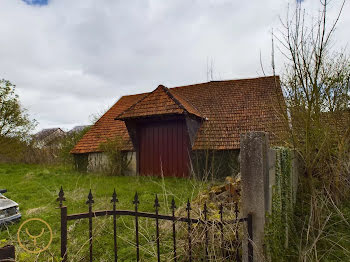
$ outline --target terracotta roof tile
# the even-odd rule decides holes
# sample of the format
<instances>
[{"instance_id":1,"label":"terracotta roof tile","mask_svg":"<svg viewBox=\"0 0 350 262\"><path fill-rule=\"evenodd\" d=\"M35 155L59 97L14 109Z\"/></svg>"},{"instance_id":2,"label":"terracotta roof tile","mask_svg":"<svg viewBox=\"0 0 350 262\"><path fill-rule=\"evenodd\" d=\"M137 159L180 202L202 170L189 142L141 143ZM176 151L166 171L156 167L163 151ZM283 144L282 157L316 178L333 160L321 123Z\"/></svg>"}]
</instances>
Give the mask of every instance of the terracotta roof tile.
<instances>
[{"instance_id":1,"label":"terracotta roof tile","mask_svg":"<svg viewBox=\"0 0 350 262\"><path fill-rule=\"evenodd\" d=\"M77 144L71 153L85 153L98 151L98 146L105 138L120 135L127 141L125 150L133 150L124 122L114 119L118 116L122 118L164 114L183 114L184 110L191 114L205 118L198 132L193 146L193 150L210 148L218 150L233 149L239 149L240 134L249 131L265 131L270 132L272 143L278 142L274 134L282 130L282 124L278 119L274 106L277 101L282 101L283 97L278 77L262 77L258 78L236 80L216 81L167 89L161 85L151 93L123 97L105 114Z\"/></svg>"},{"instance_id":2,"label":"terracotta roof tile","mask_svg":"<svg viewBox=\"0 0 350 262\"><path fill-rule=\"evenodd\" d=\"M99 147L100 143L106 141L107 138L112 138L118 135L124 138L125 142L125 146L123 149L127 151L132 151L133 147L129 136L124 122L119 120L114 120L115 117L135 103L147 94L136 94L138 95L123 96L100 118L82 138L76 145L70 153L77 154L96 152L100 152Z\"/></svg>"},{"instance_id":3,"label":"terracotta roof tile","mask_svg":"<svg viewBox=\"0 0 350 262\"><path fill-rule=\"evenodd\" d=\"M133 118L147 117L152 116L172 114L184 114L188 113L193 114L200 117L200 113L189 103L178 94L173 94L169 89L162 85L159 85L155 90L145 96L119 115L115 119L122 120Z\"/></svg>"},{"instance_id":4,"label":"terracotta roof tile","mask_svg":"<svg viewBox=\"0 0 350 262\"><path fill-rule=\"evenodd\" d=\"M213 81L201 84L178 87L170 90L174 93L179 93L194 105L202 115L209 119L204 121L198 132L192 150L209 148L219 150L224 149L239 149L240 134L250 131L270 131L272 143L276 143L276 137L274 134L282 129L282 124L278 119L277 114L274 107L276 102L283 97L278 77L264 77L258 78L237 80L219 81Z\"/></svg>"},{"instance_id":5,"label":"terracotta roof tile","mask_svg":"<svg viewBox=\"0 0 350 262\"><path fill-rule=\"evenodd\" d=\"M178 93L172 91L172 89L167 89L169 90L169 94L171 94L174 99L178 101L184 108L187 112L198 117L203 118L205 117L191 104L191 103L187 101L187 99L183 97Z\"/></svg>"}]
</instances>

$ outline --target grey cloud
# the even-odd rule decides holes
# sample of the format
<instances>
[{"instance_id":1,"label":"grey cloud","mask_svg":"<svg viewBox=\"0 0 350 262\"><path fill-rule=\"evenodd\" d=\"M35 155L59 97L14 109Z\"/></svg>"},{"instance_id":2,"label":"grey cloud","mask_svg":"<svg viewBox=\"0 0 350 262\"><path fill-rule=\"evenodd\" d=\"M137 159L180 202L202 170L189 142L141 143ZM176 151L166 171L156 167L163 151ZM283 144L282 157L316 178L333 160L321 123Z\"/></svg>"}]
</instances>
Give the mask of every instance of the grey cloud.
<instances>
[{"instance_id":1,"label":"grey cloud","mask_svg":"<svg viewBox=\"0 0 350 262\"><path fill-rule=\"evenodd\" d=\"M149 0L141 1L51 0L47 6L30 6L20 1L2 0L0 11L0 76L8 79L16 83L24 105L40 123L39 128L58 126L68 127L89 122L89 116L110 106L122 95L151 91L160 83L170 87L180 85L206 81L206 61L214 59L214 76L218 79L229 79L243 77L251 77L261 74L258 54L261 50L265 66L269 68L271 47L271 28L279 25L278 15L284 15L288 1L273 0L261 1L203 0L179 0L175 1ZM340 39L347 40L346 22L339 28ZM317 4L318 0L310 0L302 3L313 9ZM348 21L345 15L350 9L347 5L343 18Z\"/></svg>"}]
</instances>

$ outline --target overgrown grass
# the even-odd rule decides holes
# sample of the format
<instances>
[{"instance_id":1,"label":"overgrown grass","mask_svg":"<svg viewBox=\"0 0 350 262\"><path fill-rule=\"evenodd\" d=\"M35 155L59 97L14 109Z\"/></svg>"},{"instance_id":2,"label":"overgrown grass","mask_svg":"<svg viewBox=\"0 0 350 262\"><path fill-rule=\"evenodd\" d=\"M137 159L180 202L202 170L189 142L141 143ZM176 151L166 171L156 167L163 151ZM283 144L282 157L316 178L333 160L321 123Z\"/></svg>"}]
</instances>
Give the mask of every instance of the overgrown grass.
<instances>
[{"instance_id":1,"label":"overgrown grass","mask_svg":"<svg viewBox=\"0 0 350 262\"><path fill-rule=\"evenodd\" d=\"M188 198L193 199L199 191L208 186L204 183L190 179L143 177L107 176L100 174L82 174L63 167L45 167L34 165L22 165L0 164L0 188L7 188L6 196L19 203L22 216L21 222L2 228L0 234L0 239L7 239L2 243L10 243L16 245L17 261L47 261L53 257L58 261L60 252L60 213L56 200L60 186L63 186L66 199L65 203L68 208L68 214L87 212L88 208L85 203L90 188L95 200L92 210L113 209L110 200L115 187L119 201L116 208L123 209L133 209L132 200L137 190L140 200L139 211L154 212L154 199L157 192L160 202L160 213L169 213L169 208L172 197L174 197L178 207L184 205ZM49 249L37 256L30 255L20 248L17 242L17 231L21 223L30 218L40 218L48 222L53 231L53 240ZM113 256L113 226L112 217L107 218L94 218L93 224L94 232L94 255L95 261L111 261ZM88 253L88 224L86 219L68 223L68 254L71 261L86 261ZM134 218L120 217L117 223L119 257L120 261L135 261L134 235ZM141 255L145 261L154 261L155 254L154 244L155 240L154 227L154 220L141 219L140 228ZM33 236L41 232L41 226L37 225L30 229ZM164 244L161 248L165 250L169 248Z\"/></svg>"},{"instance_id":2,"label":"overgrown grass","mask_svg":"<svg viewBox=\"0 0 350 262\"><path fill-rule=\"evenodd\" d=\"M266 261L278 262L293 261L307 262L310 261L321 262L350 261L350 201L345 200L337 204L326 188L320 189L312 195L309 194L309 188L305 188L305 183L303 180L300 184L295 207L293 213L285 213L288 226L281 228L281 220L274 220L267 229L265 237L269 246L268 255Z\"/></svg>"}]
</instances>

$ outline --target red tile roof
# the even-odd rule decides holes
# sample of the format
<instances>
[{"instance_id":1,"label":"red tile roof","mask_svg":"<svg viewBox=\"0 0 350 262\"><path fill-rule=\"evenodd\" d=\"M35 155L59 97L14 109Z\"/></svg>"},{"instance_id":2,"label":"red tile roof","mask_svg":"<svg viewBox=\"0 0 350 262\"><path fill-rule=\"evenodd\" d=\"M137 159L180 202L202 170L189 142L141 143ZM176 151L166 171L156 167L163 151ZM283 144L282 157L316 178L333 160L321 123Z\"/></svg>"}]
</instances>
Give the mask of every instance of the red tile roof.
<instances>
[{"instance_id":1,"label":"red tile roof","mask_svg":"<svg viewBox=\"0 0 350 262\"><path fill-rule=\"evenodd\" d=\"M116 117L116 119L121 120L144 117L164 115L173 114L185 114L189 113L200 117L200 114L195 108L179 95L175 94L175 95L167 88L160 84L155 90L145 96L136 103Z\"/></svg>"},{"instance_id":2,"label":"red tile roof","mask_svg":"<svg viewBox=\"0 0 350 262\"><path fill-rule=\"evenodd\" d=\"M193 103L203 116L209 120L203 123L197 134L195 142L193 146L193 150L207 148L219 150L224 149L239 149L240 134L249 131L269 131L273 133L282 129L282 124L278 119L274 106L278 99L283 97L278 77L262 77L260 78L223 81L212 81L208 83L179 87L172 90L174 92L179 93L189 101ZM276 137L272 137L273 143Z\"/></svg>"},{"instance_id":3,"label":"red tile roof","mask_svg":"<svg viewBox=\"0 0 350 262\"><path fill-rule=\"evenodd\" d=\"M135 95L123 96L100 118L82 138L76 145L70 153L77 154L96 152L100 152L99 146L101 142L105 142L107 138L112 138L116 136L121 136L126 141L125 145L124 150L130 151L134 150L124 122L120 121L114 120L115 117L135 103L147 94L139 94Z\"/></svg>"},{"instance_id":4,"label":"red tile roof","mask_svg":"<svg viewBox=\"0 0 350 262\"><path fill-rule=\"evenodd\" d=\"M191 114L205 118L198 132L192 149L196 150L209 148L218 150L235 149L239 148L240 133L251 131L268 131L272 136L272 142L277 141L273 134L282 130L282 124L278 119L274 106L276 102L281 101L283 97L278 77L261 77L249 79L217 81L178 87L168 89L162 86L150 93L123 97L105 114L77 144L71 153L82 153L97 152L99 144L107 137L122 136L126 141L125 150L133 150L124 122L120 120L113 120L118 116L122 119L151 115L168 114L181 114L185 111Z\"/></svg>"}]
</instances>

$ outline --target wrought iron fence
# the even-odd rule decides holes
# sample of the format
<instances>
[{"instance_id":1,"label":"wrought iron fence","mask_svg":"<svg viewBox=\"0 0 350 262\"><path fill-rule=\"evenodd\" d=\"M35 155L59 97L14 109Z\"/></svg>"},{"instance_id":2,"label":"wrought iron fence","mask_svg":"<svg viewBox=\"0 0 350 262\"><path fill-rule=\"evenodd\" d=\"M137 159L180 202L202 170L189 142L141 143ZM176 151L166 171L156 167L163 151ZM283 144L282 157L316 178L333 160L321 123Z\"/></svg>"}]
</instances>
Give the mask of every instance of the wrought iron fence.
<instances>
[{"instance_id":1,"label":"wrought iron fence","mask_svg":"<svg viewBox=\"0 0 350 262\"><path fill-rule=\"evenodd\" d=\"M234 212L235 219L227 221L223 219L223 205L221 204L219 208L220 219L218 221L212 220L208 220L208 208L205 202L202 211L205 219L195 218L191 218L191 204L188 199L186 209L187 216L183 217L175 216L176 205L173 197L170 207L172 211L172 215L165 215L159 214L160 205L157 194L155 195L154 208L154 213L142 212L138 210L140 202L137 191L133 200L134 210L120 210L116 208L118 200L115 189L113 193L111 201L112 205L112 210L93 211L92 208L94 201L91 189L88 195L88 199L86 203L88 206L88 212L68 215L67 212L67 206L62 205L65 200L64 192L61 186L57 200L59 204L61 215L61 257L63 262L66 262L68 257L67 250L67 222L80 219L88 219L89 225L89 262L93 261L93 218L105 216L113 216L114 261L118 262L117 227L117 216L132 216L135 220L135 239L136 261L140 261L139 225L139 218L150 218L155 220L157 255L157 262L161 261L160 247L159 224L160 220L172 221L172 261L178 261L179 257L177 253L176 223L187 223L187 241L188 249L187 260L193 262L192 247L192 224L203 224L205 229L204 253L204 261L210 261L208 228L213 225L217 226L222 243L224 242L224 226L230 224L237 224L247 223L247 233L248 261L253 262L253 250L252 241L253 237L252 224L252 216L250 215L244 218L238 218L239 210L236 202ZM234 258L229 257L230 262L231 260L241 261L241 257L238 247ZM241 241L239 239L238 230L236 226L235 237L236 243L241 247ZM221 249L222 254L226 253L222 244Z\"/></svg>"}]
</instances>

